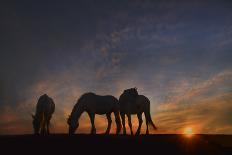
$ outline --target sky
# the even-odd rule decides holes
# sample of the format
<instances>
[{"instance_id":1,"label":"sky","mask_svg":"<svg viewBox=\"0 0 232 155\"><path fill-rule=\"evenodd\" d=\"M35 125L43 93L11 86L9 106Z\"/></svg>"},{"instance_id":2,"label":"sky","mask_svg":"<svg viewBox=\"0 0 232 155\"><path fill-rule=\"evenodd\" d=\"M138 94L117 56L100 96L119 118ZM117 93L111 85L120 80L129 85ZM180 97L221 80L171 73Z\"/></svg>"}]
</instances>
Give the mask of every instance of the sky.
<instances>
[{"instance_id":1,"label":"sky","mask_svg":"<svg viewBox=\"0 0 232 155\"><path fill-rule=\"evenodd\" d=\"M33 132L31 114L35 113L35 107L39 97L45 93L52 97L56 105L56 109L51 122L51 133L67 133L68 128L66 120L78 98L85 92L93 92L100 95L113 95L118 98L125 88L137 87L139 93L148 97L151 103L151 112L152 118L159 130L150 132L155 134L164 133L183 133L185 128L192 128L194 133L220 134L232 134L232 23L232 2L224 0L218 1L214 0L208 1L201 0L177 1L130 0L126 1L114 0L101 1L91 0L80 0L76 1L1 1L0 10L0 134L27 134ZM83 133L89 133L91 128L89 118L85 112L80 119L80 126L76 132ZM96 116L95 121L97 133L102 133L106 130L107 122L105 116ZM138 123L136 116L132 116L133 129L136 130ZM111 133L115 133L115 122L113 126ZM143 134L145 127L144 123L142 129Z\"/></svg>"}]
</instances>

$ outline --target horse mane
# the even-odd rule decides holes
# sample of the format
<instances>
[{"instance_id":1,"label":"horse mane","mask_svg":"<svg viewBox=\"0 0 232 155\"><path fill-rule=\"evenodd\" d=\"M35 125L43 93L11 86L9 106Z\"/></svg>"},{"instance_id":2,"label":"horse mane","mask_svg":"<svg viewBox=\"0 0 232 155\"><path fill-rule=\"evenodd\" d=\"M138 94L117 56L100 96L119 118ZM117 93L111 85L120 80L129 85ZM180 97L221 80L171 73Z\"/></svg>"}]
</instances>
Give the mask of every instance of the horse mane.
<instances>
[{"instance_id":1,"label":"horse mane","mask_svg":"<svg viewBox=\"0 0 232 155\"><path fill-rule=\"evenodd\" d=\"M45 95L40 96L38 102L43 102L48 99L49 99L48 95L47 94L43 94Z\"/></svg>"},{"instance_id":2,"label":"horse mane","mask_svg":"<svg viewBox=\"0 0 232 155\"><path fill-rule=\"evenodd\" d=\"M67 119L67 123L70 124L72 118L75 113L75 112L78 108L78 107L83 99L84 99L86 95L96 95L96 94L92 92L89 92L82 94L78 99L72 110L71 114L69 115Z\"/></svg>"},{"instance_id":3,"label":"horse mane","mask_svg":"<svg viewBox=\"0 0 232 155\"><path fill-rule=\"evenodd\" d=\"M79 98L74 106L73 111L72 111L70 116L72 116L72 114L77 107L78 105L79 107L79 103L82 102L80 101L84 99L83 98L87 95L96 95L96 94L92 92L88 92L83 94L79 97ZM69 118L70 118L70 117L69 116Z\"/></svg>"},{"instance_id":4,"label":"horse mane","mask_svg":"<svg viewBox=\"0 0 232 155\"><path fill-rule=\"evenodd\" d=\"M96 94L92 92L89 92L82 94L77 101L76 105L75 106L79 103L80 103L81 100L87 95L96 95Z\"/></svg>"},{"instance_id":5,"label":"horse mane","mask_svg":"<svg viewBox=\"0 0 232 155\"><path fill-rule=\"evenodd\" d=\"M138 96L139 95L136 88L128 88L130 89L125 89L123 93L123 94L132 95Z\"/></svg>"}]
</instances>

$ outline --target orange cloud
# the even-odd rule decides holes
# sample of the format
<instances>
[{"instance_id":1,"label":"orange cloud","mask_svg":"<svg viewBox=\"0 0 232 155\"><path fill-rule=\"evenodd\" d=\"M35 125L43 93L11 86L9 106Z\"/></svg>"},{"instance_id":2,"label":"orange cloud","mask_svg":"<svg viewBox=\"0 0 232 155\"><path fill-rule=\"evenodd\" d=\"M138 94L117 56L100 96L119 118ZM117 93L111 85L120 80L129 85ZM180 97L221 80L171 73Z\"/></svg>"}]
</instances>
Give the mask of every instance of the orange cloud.
<instances>
[{"instance_id":1,"label":"orange cloud","mask_svg":"<svg viewBox=\"0 0 232 155\"><path fill-rule=\"evenodd\" d=\"M232 93L227 93L225 94L208 98L197 102L198 103L192 104L183 105L179 104L175 104L175 108L170 104L165 106L166 111L159 112L159 113L155 115L155 117L157 121L158 126L168 129L168 132L173 133L178 133L182 132L182 129L188 126L192 126L195 130L195 133L231 133L231 130L227 130L232 126L230 122L231 122L229 115L228 116L229 111L232 107L231 100L232 102ZM227 128L224 127L227 126Z\"/></svg>"},{"instance_id":2,"label":"orange cloud","mask_svg":"<svg viewBox=\"0 0 232 155\"><path fill-rule=\"evenodd\" d=\"M232 96L231 92L222 91L212 95L204 95L206 92L214 90L220 86L225 85L224 81L228 80L232 77L232 73L229 71L224 71L207 80L197 84L194 84L191 89L187 90L186 87L189 87L188 81L184 81L179 88L175 86L174 90L178 91L177 96L172 96L165 102L158 104L153 100L152 96L148 96L151 101L151 111L154 123L158 126L159 130L157 131L150 130L151 133L181 133L186 126L190 126L195 129L195 133L231 133L231 123L232 121L229 113L229 109L232 109ZM58 76L50 77L45 80L39 81L29 87L25 94L26 98L18 103L16 106L7 106L0 109L0 134L32 133L31 115L29 114L34 113L36 104L39 96L46 93L54 99L56 105L56 109L51 122L51 131L55 133L67 133L68 126L66 122L67 118L71 111L79 96L83 93L81 89L70 74L65 73ZM118 98L124 89L137 86L140 92L145 93L150 91L145 89L138 79L134 78L130 80L122 75L122 80L118 81L114 93ZM84 113L80 119L80 126L77 132L82 133L89 133L91 129L91 125L88 116ZM98 133L104 133L107 127L107 121L105 116L96 116L95 122ZM132 116L133 130L136 131L138 126L138 121L136 115ZM144 122L142 128L142 133L145 133L145 119L143 115ZM115 133L115 122L112 125L111 133ZM180 91L183 87L185 91ZM127 131L129 131L128 124L127 126ZM114 119L113 114L111 119Z\"/></svg>"},{"instance_id":3,"label":"orange cloud","mask_svg":"<svg viewBox=\"0 0 232 155\"><path fill-rule=\"evenodd\" d=\"M25 118L22 117L18 111L19 111L19 107L13 108L9 106L4 106L0 111L0 121L1 119L0 126L0 134L25 134L31 132L30 128L28 128L28 123L30 123L26 121Z\"/></svg>"}]
</instances>

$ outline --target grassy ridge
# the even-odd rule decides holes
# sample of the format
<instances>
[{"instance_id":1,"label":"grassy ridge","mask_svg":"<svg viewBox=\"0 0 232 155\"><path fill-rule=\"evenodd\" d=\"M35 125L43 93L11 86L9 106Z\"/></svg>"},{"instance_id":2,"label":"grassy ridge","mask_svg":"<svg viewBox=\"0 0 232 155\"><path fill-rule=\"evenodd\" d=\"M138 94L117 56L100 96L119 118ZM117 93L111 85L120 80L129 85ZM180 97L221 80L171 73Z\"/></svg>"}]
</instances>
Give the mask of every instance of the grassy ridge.
<instances>
[{"instance_id":1,"label":"grassy ridge","mask_svg":"<svg viewBox=\"0 0 232 155\"><path fill-rule=\"evenodd\" d=\"M0 145L3 151L8 151L8 154L15 154L15 150L17 153L30 154L44 154L45 152L51 154L62 154L73 153L77 154L81 152L87 153L104 154L122 154L126 153L133 154L143 154L147 152L153 152L152 154L160 153L165 154L224 154L231 153L232 149L231 143L232 141L232 136L220 135L195 135L191 137L187 137L184 135L177 135L173 134L167 135L143 135L139 136L119 135L90 135L80 134L72 136L69 136L65 134L54 134L56 135L42 136L26 135L22 135L0 136Z\"/></svg>"}]
</instances>

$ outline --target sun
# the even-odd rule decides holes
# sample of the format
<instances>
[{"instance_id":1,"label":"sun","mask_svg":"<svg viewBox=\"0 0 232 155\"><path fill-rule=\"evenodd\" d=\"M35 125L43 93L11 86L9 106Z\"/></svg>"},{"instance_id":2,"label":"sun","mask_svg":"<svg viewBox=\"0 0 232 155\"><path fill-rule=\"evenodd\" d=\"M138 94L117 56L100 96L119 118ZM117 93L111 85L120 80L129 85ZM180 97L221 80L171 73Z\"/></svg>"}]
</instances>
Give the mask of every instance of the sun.
<instances>
[{"instance_id":1,"label":"sun","mask_svg":"<svg viewBox=\"0 0 232 155\"><path fill-rule=\"evenodd\" d=\"M193 131L191 127L186 127L184 130L184 134L188 137L192 137L193 133Z\"/></svg>"}]
</instances>

